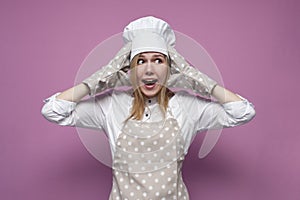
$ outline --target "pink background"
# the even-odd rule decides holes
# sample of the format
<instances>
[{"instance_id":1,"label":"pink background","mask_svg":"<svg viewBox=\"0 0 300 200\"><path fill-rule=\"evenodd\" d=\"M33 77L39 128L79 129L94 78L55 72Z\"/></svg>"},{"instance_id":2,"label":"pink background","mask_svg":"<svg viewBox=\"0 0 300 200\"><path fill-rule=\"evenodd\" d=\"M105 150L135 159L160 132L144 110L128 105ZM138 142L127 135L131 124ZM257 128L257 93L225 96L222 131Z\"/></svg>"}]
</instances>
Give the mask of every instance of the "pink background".
<instances>
[{"instance_id":1,"label":"pink background","mask_svg":"<svg viewBox=\"0 0 300 200\"><path fill-rule=\"evenodd\" d=\"M300 130L298 125L299 71L299 58L300 32L299 25L300 3L296 0L234 0L224 1L220 0L150 1L124 1L120 0L100 1L0 1L0 30L1 103L0 168L0 199L7 200L55 200L79 200L108 199L111 185L111 170L92 157L83 146L74 128L62 127L47 122L40 114L43 99L56 92L72 86L79 66L88 53L99 43L114 34L119 33L128 22L136 18L147 15L153 15L167 20L174 29L193 38L203 46L213 58L222 74L226 87L249 99L256 107L257 115L254 120L243 126L224 130L218 143L209 156L202 160L197 157L200 141L204 136L199 136L192 146L184 167L184 177L189 189L191 199L220 200L251 200L255 199L292 200L300 199Z\"/></svg>"}]
</instances>

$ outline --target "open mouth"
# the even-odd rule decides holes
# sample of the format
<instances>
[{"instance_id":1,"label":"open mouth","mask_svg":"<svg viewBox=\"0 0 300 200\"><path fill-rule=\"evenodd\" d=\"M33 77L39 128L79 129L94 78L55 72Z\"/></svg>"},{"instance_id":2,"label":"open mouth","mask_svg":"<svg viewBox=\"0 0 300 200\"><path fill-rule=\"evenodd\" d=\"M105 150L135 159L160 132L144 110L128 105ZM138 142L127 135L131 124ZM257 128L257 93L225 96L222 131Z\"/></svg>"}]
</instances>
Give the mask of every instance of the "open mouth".
<instances>
[{"instance_id":1,"label":"open mouth","mask_svg":"<svg viewBox=\"0 0 300 200\"><path fill-rule=\"evenodd\" d=\"M145 79L141 81L145 84L144 87L150 90L153 89L154 89L155 86L158 81L157 79Z\"/></svg>"},{"instance_id":2,"label":"open mouth","mask_svg":"<svg viewBox=\"0 0 300 200\"><path fill-rule=\"evenodd\" d=\"M153 79L149 80L142 80L142 82L146 85L150 86L155 84L158 80L156 79Z\"/></svg>"}]
</instances>

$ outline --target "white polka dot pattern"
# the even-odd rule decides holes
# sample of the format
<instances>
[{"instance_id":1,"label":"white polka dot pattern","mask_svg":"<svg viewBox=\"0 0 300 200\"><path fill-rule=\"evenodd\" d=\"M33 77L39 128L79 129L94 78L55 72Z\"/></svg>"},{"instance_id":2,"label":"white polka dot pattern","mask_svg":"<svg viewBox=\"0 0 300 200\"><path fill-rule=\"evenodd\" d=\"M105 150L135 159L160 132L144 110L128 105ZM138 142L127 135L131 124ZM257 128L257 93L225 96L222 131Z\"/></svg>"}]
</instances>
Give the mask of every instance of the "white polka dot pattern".
<instances>
[{"instance_id":1,"label":"white polka dot pattern","mask_svg":"<svg viewBox=\"0 0 300 200\"><path fill-rule=\"evenodd\" d=\"M167 121L159 122L145 123L134 122L133 120L129 120L123 129L123 133L119 137L117 141L116 152L114 159L113 169L134 173L138 173L152 171L163 168L176 161L180 158L183 153L183 143L178 126L175 119L168 119Z\"/></svg>"},{"instance_id":2,"label":"white polka dot pattern","mask_svg":"<svg viewBox=\"0 0 300 200\"><path fill-rule=\"evenodd\" d=\"M113 166L113 188L110 196L110 200L125 199L178 199L178 200L189 199L187 190L183 182L181 173L182 163L184 159L183 142L176 119L169 118L162 122L145 122L141 123L130 119L123 128L122 132L119 136L116 143L117 144L116 151L114 155Z\"/></svg>"},{"instance_id":3,"label":"white polka dot pattern","mask_svg":"<svg viewBox=\"0 0 300 200\"><path fill-rule=\"evenodd\" d=\"M182 88L193 91L194 93L202 95L206 97L210 97L212 91L215 86L216 86L217 82L212 79L205 74L200 72L200 71L193 67L177 52L175 48L171 47L169 47L168 52L170 56L171 60L171 75L168 81L167 86L167 87L172 88Z\"/></svg>"},{"instance_id":4,"label":"white polka dot pattern","mask_svg":"<svg viewBox=\"0 0 300 200\"><path fill-rule=\"evenodd\" d=\"M131 50L131 43L128 43L121 49L119 51L111 61L105 66L104 66L96 72L87 78L83 80L83 84L84 83L88 86L90 91L90 95L94 95L98 93L100 93L110 88L116 87L119 86L124 86L131 85L128 75L122 70L124 70L129 67L129 65L130 61L129 61Z\"/></svg>"}]
</instances>

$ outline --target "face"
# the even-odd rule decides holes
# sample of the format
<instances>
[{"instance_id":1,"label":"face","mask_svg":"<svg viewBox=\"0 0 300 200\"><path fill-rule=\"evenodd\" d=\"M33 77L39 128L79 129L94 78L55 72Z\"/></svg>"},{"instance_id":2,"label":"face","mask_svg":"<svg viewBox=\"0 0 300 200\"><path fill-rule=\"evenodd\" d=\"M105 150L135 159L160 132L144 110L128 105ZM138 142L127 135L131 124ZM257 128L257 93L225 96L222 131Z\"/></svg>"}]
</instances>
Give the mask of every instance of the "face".
<instances>
[{"instance_id":1,"label":"face","mask_svg":"<svg viewBox=\"0 0 300 200\"><path fill-rule=\"evenodd\" d=\"M142 53L138 56L137 60L137 64L133 71L136 76L135 80L137 87L140 87L141 92L146 96L150 98L155 96L158 94L162 87L166 82L166 80L168 76L168 71L169 69L167 60L165 55L155 52L145 52L147 53Z\"/></svg>"}]
</instances>

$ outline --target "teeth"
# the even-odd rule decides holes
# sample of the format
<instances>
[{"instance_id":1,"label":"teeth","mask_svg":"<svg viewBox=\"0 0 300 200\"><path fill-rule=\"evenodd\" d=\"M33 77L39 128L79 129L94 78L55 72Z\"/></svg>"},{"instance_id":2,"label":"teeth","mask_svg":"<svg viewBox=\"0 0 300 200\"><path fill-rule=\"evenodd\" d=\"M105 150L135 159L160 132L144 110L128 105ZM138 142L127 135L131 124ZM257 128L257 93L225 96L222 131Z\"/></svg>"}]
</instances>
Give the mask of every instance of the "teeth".
<instances>
[{"instance_id":1,"label":"teeth","mask_svg":"<svg viewBox=\"0 0 300 200\"><path fill-rule=\"evenodd\" d=\"M157 81L156 79L152 80L142 80L143 83L147 85L155 84Z\"/></svg>"}]
</instances>

